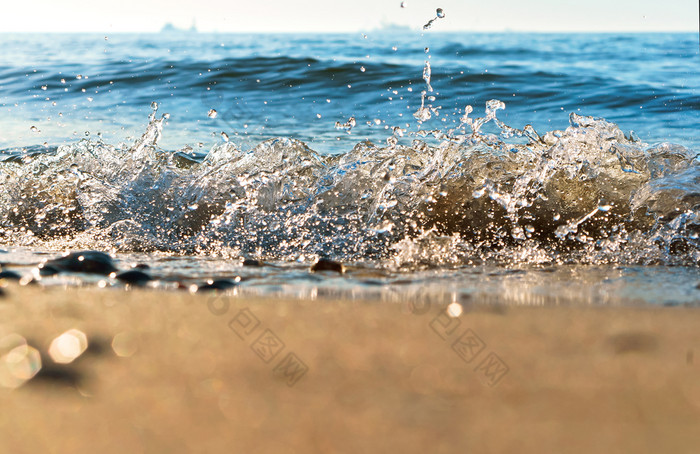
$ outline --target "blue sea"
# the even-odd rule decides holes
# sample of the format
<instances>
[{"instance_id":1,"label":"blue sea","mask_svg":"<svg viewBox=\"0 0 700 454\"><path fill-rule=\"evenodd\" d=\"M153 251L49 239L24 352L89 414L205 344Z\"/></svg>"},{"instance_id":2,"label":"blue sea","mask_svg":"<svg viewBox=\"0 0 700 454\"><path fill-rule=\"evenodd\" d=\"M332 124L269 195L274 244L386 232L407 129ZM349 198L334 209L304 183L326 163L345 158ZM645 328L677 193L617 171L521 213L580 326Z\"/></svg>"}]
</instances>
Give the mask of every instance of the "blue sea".
<instances>
[{"instance_id":1,"label":"blue sea","mask_svg":"<svg viewBox=\"0 0 700 454\"><path fill-rule=\"evenodd\" d=\"M351 34L208 34L188 32L149 34L0 34L0 263L46 285L124 286L117 279L80 275L40 277L35 266L66 251L99 250L113 254L120 269L147 263L155 279L148 285L165 290L196 287L213 278L235 281L232 293L389 300L484 301L511 304L696 304L700 299L700 167L700 47L697 34L605 34L441 33L433 29L420 32L388 30ZM341 262L345 272L309 270L319 258Z\"/></svg>"}]
</instances>

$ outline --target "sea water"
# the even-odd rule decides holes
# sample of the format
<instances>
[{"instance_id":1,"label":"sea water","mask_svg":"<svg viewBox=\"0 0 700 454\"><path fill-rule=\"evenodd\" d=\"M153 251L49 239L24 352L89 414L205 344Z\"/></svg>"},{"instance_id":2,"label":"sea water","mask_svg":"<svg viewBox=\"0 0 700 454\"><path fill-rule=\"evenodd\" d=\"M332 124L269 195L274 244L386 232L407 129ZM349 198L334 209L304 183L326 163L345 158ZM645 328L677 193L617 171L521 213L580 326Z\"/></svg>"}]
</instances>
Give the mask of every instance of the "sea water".
<instances>
[{"instance_id":1,"label":"sea water","mask_svg":"<svg viewBox=\"0 0 700 454\"><path fill-rule=\"evenodd\" d=\"M165 290L191 286L217 277L238 281L233 293L314 297L375 298L382 300L487 301L524 304L603 303L691 304L699 301L700 219L700 57L697 34L502 34L440 33L436 23L421 31L375 31L353 34L291 34L270 35L167 33L141 35L49 34L0 34L0 262L30 276L38 263L67 251L95 249L113 253L120 268L147 263L156 279L151 285ZM40 278L43 285L124 285L111 278L60 275ZM308 271L321 256L344 263L346 273ZM257 260L264 266L243 266L244 258Z\"/></svg>"}]
</instances>

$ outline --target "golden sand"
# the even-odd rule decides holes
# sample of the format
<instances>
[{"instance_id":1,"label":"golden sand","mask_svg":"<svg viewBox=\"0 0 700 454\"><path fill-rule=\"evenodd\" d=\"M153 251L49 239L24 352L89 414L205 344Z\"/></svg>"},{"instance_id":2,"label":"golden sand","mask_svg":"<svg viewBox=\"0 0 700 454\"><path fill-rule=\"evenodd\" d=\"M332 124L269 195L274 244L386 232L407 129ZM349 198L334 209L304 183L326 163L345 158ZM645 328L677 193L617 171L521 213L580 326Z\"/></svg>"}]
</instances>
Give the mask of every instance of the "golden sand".
<instances>
[{"instance_id":1,"label":"golden sand","mask_svg":"<svg viewBox=\"0 0 700 454\"><path fill-rule=\"evenodd\" d=\"M326 300L306 301L207 296L145 290L49 289L10 286L0 301L0 339L23 337L42 354L43 366L36 376L17 388L0 387L0 453L405 453L508 452L513 453L698 452L700 433L700 309L635 307L473 307L452 318L443 307ZM55 364L47 353L53 339L73 328L86 334L90 347L71 364Z\"/></svg>"}]
</instances>

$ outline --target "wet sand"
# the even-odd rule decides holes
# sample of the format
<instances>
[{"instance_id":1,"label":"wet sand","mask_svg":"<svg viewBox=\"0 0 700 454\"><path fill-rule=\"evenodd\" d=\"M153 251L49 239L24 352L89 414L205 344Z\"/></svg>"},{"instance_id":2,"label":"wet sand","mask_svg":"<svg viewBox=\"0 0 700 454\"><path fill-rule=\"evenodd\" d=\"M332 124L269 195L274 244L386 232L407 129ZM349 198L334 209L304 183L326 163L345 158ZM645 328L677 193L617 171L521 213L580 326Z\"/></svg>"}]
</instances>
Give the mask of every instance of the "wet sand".
<instances>
[{"instance_id":1,"label":"wet sand","mask_svg":"<svg viewBox=\"0 0 700 454\"><path fill-rule=\"evenodd\" d=\"M448 317L444 306L322 300L309 301L223 297L146 290L46 289L10 285L0 303L0 339L16 332L44 354L42 371L17 389L0 388L0 452L25 453L152 453L163 452L328 453L581 452L697 452L700 436L700 309L679 307L541 307L469 306L458 318ZM69 329L83 330L91 346L70 365L55 365L45 354L52 339Z\"/></svg>"}]
</instances>

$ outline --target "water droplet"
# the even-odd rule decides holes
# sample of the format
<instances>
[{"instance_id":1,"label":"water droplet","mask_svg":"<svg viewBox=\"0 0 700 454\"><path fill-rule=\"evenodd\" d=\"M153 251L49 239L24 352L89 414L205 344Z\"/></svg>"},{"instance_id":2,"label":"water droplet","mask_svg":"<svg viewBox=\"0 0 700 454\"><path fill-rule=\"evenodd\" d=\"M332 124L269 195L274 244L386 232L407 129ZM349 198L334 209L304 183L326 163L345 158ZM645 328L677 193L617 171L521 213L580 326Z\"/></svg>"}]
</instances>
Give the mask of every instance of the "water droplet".
<instances>
[{"instance_id":1,"label":"water droplet","mask_svg":"<svg viewBox=\"0 0 700 454\"><path fill-rule=\"evenodd\" d=\"M395 51L397 51L398 47L397 49L397 46L392 46L392 50Z\"/></svg>"},{"instance_id":2,"label":"water droplet","mask_svg":"<svg viewBox=\"0 0 700 454\"><path fill-rule=\"evenodd\" d=\"M86 99L90 102L92 102L94 99L95 98L89 97Z\"/></svg>"},{"instance_id":3,"label":"water droplet","mask_svg":"<svg viewBox=\"0 0 700 454\"><path fill-rule=\"evenodd\" d=\"M402 7L400 8L405 8L407 7L407 3L406 1L402 1L400 5Z\"/></svg>"},{"instance_id":4,"label":"water droplet","mask_svg":"<svg viewBox=\"0 0 700 454\"><path fill-rule=\"evenodd\" d=\"M343 123L337 122L335 124L335 128L338 129L344 129L349 133L350 133L352 128L357 125L356 124L356 120L354 116L349 118L347 122Z\"/></svg>"},{"instance_id":5,"label":"water droplet","mask_svg":"<svg viewBox=\"0 0 700 454\"><path fill-rule=\"evenodd\" d=\"M30 129L33 132L38 133L41 131L35 126L31 126Z\"/></svg>"},{"instance_id":6,"label":"water droplet","mask_svg":"<svg viewBox=\"0 0 700 454\"><path fill-rule=\"evenodd\" d=\"M42 90L46 91L48 87L45 85L43 86L41 86L41 90Z\"/></svg>"},{"instance_id":7,"label":"water droplet","mask_svg":"<svg viewBox=\"0 0 700 454\"><path fill-rule=\"evenodd\" d=\"M218 113L217 112L215 109L210 109L207 114L208 117L214 119L212 118L216 118Z\"/></svg>"},{"instance_id":8,"label":"water droplet","mask_svg":"<svg viewBox=\"0 0 700 454\"><path fill-rule=\"evenodd\" d=\"M224 142L229 142L229 137L225 132L221 132L221 138L222 138Z\"/></svg>"},{"instance_id":9,"label":"water droplet","mask_svg":"<svg viewBox=\"0 0 700 454\"><path fill-rule=\"evenodd\" d=\"M61 84L65 84L66 82L64 78L63 78L60 80Z\"/></svg>"},{"instance_id":10,"label":"water droplet","mask_svg":"<svg viewBox=\"0 0 700 454\"><path fill-rule=\"evenodd\" d=\"M152 110L156 111L157 110L159 106L157 102L153 101L150 106Z\"/></svg>"},{"instance_id":11,"label":"water droplet","mask_svg":"<svg viewBox=\"0 0 700 454\"><path fill-rule=\"evenodd\" d=\"M84 77L82 75L78 74L76 77L76 79L80 80L81 79Z\"/></svg>"},{"instance_id":12,"label":"water droplet","mask_svg":"<svg viewBox=\"0 0 700 454\"><path fill-rule=\"evenodd\" d=\"M436 13L437 17L440 18L444 18L445 16L445 14L442 8L437 8Z\"/></svg>"},{"instance_id":13,"label":"water droplet","mask_svg":"<svg viewBox=\"0 0 700 454\"><path fill-rule=\"evenodd\" d=\"M361 66L360 70L361 72L365 72L366 70L367 69L363 66Z\"/></svg>"},{"instance_id":14,"label":"water droplet","mask_svg":"<svg viewBox=\"0 0 700 454\"><path fill-rule=\"evenodd\" d=\"M322 115L320 114L316 114L316 117L320 119L321 117L322 119Z\"/></svg>"},{"instance_id":15,"label":"water droplet","mask_svg":"<svg viewBox=\"0 0 700 454\"><path fill-rule=\"evenodd\" d=\"M423 72L423 79L425 80L428 90L428 91L432 92L433 90L431 84L431 66L429 61L425 61L425 64Z\"/></svg>"}]
</instances>

